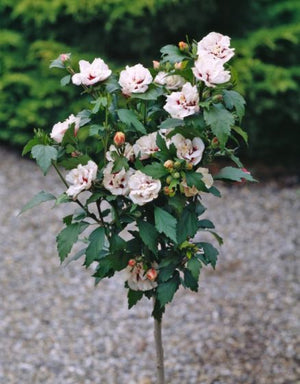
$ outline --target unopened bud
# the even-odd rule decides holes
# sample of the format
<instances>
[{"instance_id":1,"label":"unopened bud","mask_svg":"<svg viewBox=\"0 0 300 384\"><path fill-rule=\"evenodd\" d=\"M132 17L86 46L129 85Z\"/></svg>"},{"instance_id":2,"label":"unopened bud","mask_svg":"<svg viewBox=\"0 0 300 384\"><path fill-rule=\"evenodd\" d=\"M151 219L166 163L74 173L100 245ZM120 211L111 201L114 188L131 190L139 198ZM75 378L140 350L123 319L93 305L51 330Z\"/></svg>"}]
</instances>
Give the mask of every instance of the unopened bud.
<instances>
[{"instance_id":1,"label":"unopened bud","mask_svg":"<svg viewBox=\"0 0 300 384\"><path fill-rule=\"evenodd\" d=\"M167 186L166 185L163 189L163 191L165 195L169 195L170 191L170 188Z\"/></svg>"},{"instance_id":2,"label":"unopened bud","mask_svg":"<svg viewBox=\"0 0 300 384\"><path fill-rule=\"evenodd\" d=\"M180 177L180 173L179 172L175 172L173 175L174 178L179 179Z\"/></svg>"},{"instance_id":3,"label":"unopened bud","mask_svg":"<svg viewBox=\"0 0 300 384\"><path fill-rule=\"evenodd\" d=\"M76 158L80 156L82 154L78 151L74 151L71 153L71 157Z\"/></svg>"},{"instance_id":4,"label":"unopened bud","mask_svg":"<svg viewBox=\"0 0 300 384\"><path fill-rule=\"evenodd\" d=\"M133 267L135 266L136 262L134 259L130 259L128 263L128 266Z\"/></svg>"},{"instance_id":5,"label":"unopened bud","mask_svg":"<svg viewBox=\"0 0 300 384\"><path fill-rule=\"evenodd\" d=\"M125 135L124 133L119 131L120 132L116 132L116 133L113 140L116 145L119 146L123 145L125 142Z\"/></svg>"},{"instance_id":6,"label":"unopened bud","mask_svg":"<svg viewBox=\"0 0 300 384\"><path fill-rule=\"evenodd\" d=\"M181 167L181 162L177 161L174 163L174 168L176 169L180 169Z\"/></svg>"},{"instance_id":7,"label":"unopened bud","mask_svg":"<svg viewBox=\"0 0 300 384\"><path fill-rule=\"evenodd\" d=\"M179 49L182 51L184 51L188 49L188 44L182 41L181 40L178 44Z\"/></svg>"},{"instance_id":8,"label":"unopened bud","mask_svg":"<svg viewBox=\"0 0 300 384\"><path fill-rule=\"evenodd\" d=\"M220 94L216 94L218 95L214 95L212 98L212 102L215 103L221 102L223 100L223 96Z\"/></svg>"},{"instance_id":9,"label":"unopened bud","mask_svg":"<svg viewBox=\"0 0 300 384\"><path fill-rule=\"evenodd\" d=\"M217 137L214 137L211 142L212 147L215 148L219 145L219 139L218 141Z\"/></svg>"},{"instance_id":10,"label":"unopened bud","mask_svg":"<svg viewBox=\"0 0 300 384\"><path fill-rule=\"evenodd\" d=\"M154 281L157 277L158 273L157 272L154 268L152 268L148 270L146 274L147 279L151 281Z\"/></svg>"},{"instance_id":11,"label":"unopened bud","mask_svg":"<svg viewBox=\"0 0 300 384\"><path fill-rule=\"evenodd\" d=\"M171 183L173 179L171 175L169 175L166 179L167 184L170 184Z\"/></svg>"},{"instance_id":12,"label":"unopened bud","mask_svg":"<svg viewBox=\"0 0 300 384\"><path fill-rule=\"evenodd\" d=\"M164 167L168 169L172 169L174 167L174 163L173 160L168 160L164 162Z\"/></svg>"},{"instance_id":13,"label":"unopened bud","mask_svg":"<svg viewBox=\"0 0 300 384\"><path fill-rule=\"evenodd\" d=\"M178 62L174 64L174 68L177 70L182 70L183 68L183 62Z\"/></svg>"},{"instance_id":14,"label":"unopened bud","mask_svg":"<svg viewBox=\"0 0 300 384\"><path fill-rule=\"evenodd\" d=\"M248 174L250 174L250 172L245 168L240 169L245 173Z\"/></svg>"},{"instance_id":15,"label":"unopened bud","mask_svg":"<svg viewBox=\"0 0 300 384\"><path fill-rule=\"evenodd\" d=\"M192 170L193 168L193 163L189 163L191 162L187 163L186 164L185 166L186 170Z\"/></svg>"},{"instance_id":16,"label":"unopened bud","mask_svg":"<svg viewBox=\"0 0 300 384\"><path fill-rule=\"evenodd\" d=\"M159 69L160 67L160 62L155 60L152 61L153 65L154 70L155 69Z\"/></svg>"},{"instance_id":17,"label":"unopened bud","mask_svg":"<svg viewBox=\"0 0 300 384\"><path fill-rule=\"evenodd\" d=\"M70 58L70 54L65 53L61 53L63 54L60 54L60 60L63 62L68 61Z\"/></svg>"}]
</instances>

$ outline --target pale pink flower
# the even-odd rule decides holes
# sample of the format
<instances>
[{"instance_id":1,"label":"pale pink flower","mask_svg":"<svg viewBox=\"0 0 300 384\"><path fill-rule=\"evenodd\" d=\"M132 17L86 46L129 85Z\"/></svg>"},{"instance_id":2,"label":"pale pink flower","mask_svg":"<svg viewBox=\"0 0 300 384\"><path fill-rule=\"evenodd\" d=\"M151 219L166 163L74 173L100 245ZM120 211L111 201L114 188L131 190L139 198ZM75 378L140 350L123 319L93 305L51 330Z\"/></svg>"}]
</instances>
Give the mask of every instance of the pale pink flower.
<instances>
[{"instance_id":1,"label":"pale pink flower","mask_svg":"<svg viewBox=\"0 0 300 384\"><path fill-rule=\"evenodd\" d=\"M171 138L171 142L175 145L177 152L177 156L179 159L183 159L190 163L194 165L196 165L201 161L203 153L205 147L203 142L201 138L197 137L192 140L186 138L180 134L176 134Z\"/></svg>"},{"instance_id":2,"label":"pale pink flower","mask_svg":"<svg viewBox=\"0 0 300 384\"><path fill-rule=\"evenodd\" d=\"M219 33L211 32L206 36L198 43L198 47L197 54L200 56L207 54L214 59L220 60L223 64L224 63L231 59L234 55L234 49L230 47L230 38Z\"/></svg>"},{"instance_id":3,"label":"pale pink flower","mask_svg":"<svg viewBox=\"0 0 300 384\"><path fill-rule=\"evenodd\" d=\"M136 204L141 206L157 198L160 190L161 190L161 184L160 180L153 179L152 177L145 174L140 171L136 171L129 179L128 184L130 192L129 193L129 198Z\"/></svg>"},{"instance_id":4,"label":"pale pink flower","mask_svg":"<svg viewBox=\"0 0 300 384\"><path fill-rule=\"evenodd\" d=\"M85 190L91 189L92 182L96 179L98 167L94 162L90 160L87 164L83 166L84 165L79 164L76 168L70 171L66 176L66 181L71 184L66 192L67 195L73 197L73 199L76 199L79 193Z\"/></svg>"},{"instance_id":5,"label":"pale pink flower","mask_svg":"<svg viewBox=\"0 0 300 384\"><path fill-rule=\"evenodd\" d=\"M214 87L218 84L222 84L228 82L230 79L230 72L227 70L225 70L221 61L213 59L211 56L206 54L207 55L199 56L198 58L194 63L195 66L192 69L195 77L200 80L204 82L207 87Z\"/></svg>"},{"instance_id":6,"label":"pale pink flower","mask_svg":"<svg viewBox=\"0 0 300 384\"><path fill-rule=\"evenodd\" d=\"M158 151L159 149L156 143L157 132L153 132L153 133L143 136L138 139L133 146L133 150L136 157L139 157L141 161L142 160L148 159L151 155Z\"/></svg>"},{"instance_id":7,"label":"pale pink flower","mask_svg":"<svg viewBox=\"0 0 300 384\"><path fill-rule=\"evenodd\" d=\"M112 72L104 61L101 58L97 58L91 63L85 60L80 60L79 63L80 72L73 75L72 78L72 82L76 85L80 85L82 84L87 86L92 85L105 80L110 76Z\"/></svg>"},{"instance_id":8,"label":"pale pink flower","mask_svg":"<svg viewBox=\"0 0 300 384\"><path fill-rule=\"evenodd\" d=\"M166 72L160 71L156 76L154 80L155 83L165 86L168 90L176 90L182 88L182 87L186 82L186 81L182 76L178 75L171 75Z\"/></svg>"},{"instance_id":9,"label":"pale pink flower","mask_svg":"<svg viewBox=\"0 0 300 384\"><path fill-rule=\"evenodd\" d=\"M63 139L64 135L72 123L73 125L74 123L74 135L76 136L80 126L80 117L75 117L72 113L65 121L56 123L53 127L51 132L50 137L58 143L61 143Z\"/></svg>"},{"instance_id":10,"label":"pale pink flower","mask_svg":"<svg viewBox=\"0 0 300 384\"><path fill-rule=\"evenodd\" d=\"M139 63L134 66L130 67L126 66L125 70L121 71L119 79L119 83L122 89L123 94L129 96L133 93L142 93L146 92L153 79L149 70Z\"/></svg>"},{"instance_id":11,"label":"pale pink flower","mask_svg":"<svg viewBox=\"0 0 300 384\"><path fill-rule=\"evenodd\" d=\"M114 195L122 195L124 196L128 194L129 190L128 182L129 178L133 173L133 169L129 169L127 172L123 167L120 171L116 172L112 172L114 166L113 162L109 162L105 168L104 169L103 175L104 175L103 179L103 183L104 187L108 190Z\"/></svg>"},{"instance_id":12,"label":"pale pink flower","mask_svg":"<svg viewBox=\"0 0 300 384\"><path fill-rule=\"evenodd\" d=\"M143 263L138 262L133 265L128 265L124 272L125 272L125 281L127 281L129 288L136 291L147 291L157 287L157 283L155 280L157 276L157 272L153 266L150 270L145 270ZM156 272L156 276L154 277L155 274L154 271Z\"/></svg>"},{"instance_id":13,"label":"pale pink flower","mask_svg":"<svg viewBox=\"0 0 300 384\"><path fill-rule=\"evenodd\" d=\"M61 55L60 53L60 58L62 62L68 61L70 59L71 55L70 53L62 53Z\"/></svg>"},{"instance_id":14,"label":"pale pink flower","mask_svg":"<svg viewBox=\"0 0 300 384\"><path fill-rule=\"evenodd\" d=\"M199 95L196 86L193 86L189 83L185 83L182 88L181 92L174 92L167 96L167 101L164 107L165 110L174 118L182 119L187 116L192 115L199 111Z\"/></svg>"}]
</instances>

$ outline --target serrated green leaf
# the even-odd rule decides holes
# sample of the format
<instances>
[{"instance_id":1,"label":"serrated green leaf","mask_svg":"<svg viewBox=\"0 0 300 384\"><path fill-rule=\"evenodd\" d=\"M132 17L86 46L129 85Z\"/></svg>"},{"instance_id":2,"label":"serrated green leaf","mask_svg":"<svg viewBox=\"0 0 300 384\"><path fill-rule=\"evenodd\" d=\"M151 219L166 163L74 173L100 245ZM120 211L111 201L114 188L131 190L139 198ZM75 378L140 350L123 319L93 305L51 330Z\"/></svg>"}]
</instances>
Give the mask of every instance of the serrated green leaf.
<instances>
[{"instance_id":1,"label":"serrated green leaf","mask_svg":"<svg viewBox=\"0 0 300 384\"><path fill-rule=\"evenodd\" d=\"M190 289L195 292L199 291L198 290L198 280L196 280L192 273L189 269L184 269L184 278L183 283L185 287Z\"/></svg>"},{"instance_id":2,"label":"serrated green leaf","mask_svg":"<svg viewBox=\"0 0 300 384\"><path fill-rule=\"evenodd\" d=\"M215 232L210 230L207 231L212 234L215 238L220 246L221 245L223 244L223 238Z\"/></svg>"},{"instance_id":3,"label":"serrated green leaf","mask_svg":"<svg viewBox=\"0 0 300 384\"><path fill-rule=\"evenodd\" d=\"M158 240L157 242L158 237L158 233L155 227L151 224L147 222L143 221L138 221L137 224L139 230L139 234L142 240L147 247L155 254L157 254L158 250Z\"/></svg>"},{"instance_id":4,"label":"serrated green leaf","mask_svg":"<svg viewBox=\"0 0 300 384\"><path fill-rule=\"evenodd\" d=\"M238 92L231 90L224 90L223 92L223 96L226 107L231 110L232 110L234 107L236 111L240 121L244 115L245 109L245 105L246 103L244 99Z\"/></svg>"},{"instance_id":5,"label":"serrated green leaf","mask_svg":"<svg viewBox=\"0 0 300 384\"><path fill-rule=\"evenodd\" d=\"M110 249L112 253L119 252L117 251L124 250L126 247L126 241L117 234L114 233L111 238L110 241Z\"/></svg>"},{"instance_id":6,"label":"serrated green leaf","mask_svg":"<svg viewBox=\"0 0 300 384\"><path fill-rule=\"evenodd\" d=\"M157 162L153 162L153 163L146 166L142 169L142 172L154 178L155 179L159 179L169 174L169 172L163 165L163 164Z\"/></svg>"},{"instance_id":7,"label":"serrated green leaf","mask_svg":"<svg viewBox=\"0 0 300 384\"><path fill-rule=\"evenodd\" d=\"M71 75L67 75L63 77L60 81L61 86L65 86L70 83L71 77Z\"/></svg>"},{"instance_id":8,"label":"serrated green leaf","mask_svg":"<svg viewBox=\"0 0 300 384\"><path fill-rule=\"evenodd\" d=\"M230 134L231 128L234 124L234 119L233 114L226 110L222 104L213 104L209 110L204 110L204 118L206 122L211 128L214 135L218 138L221 148L224 148Z\"/></svg>"},{"instance_id":9,"label":"serrated green leaf","mask_svg":"<svg viewBox=\"0 0 300 384\"><path fill-rule=\"evenodd\" d=\"M202 174L195 172L187 172L186 175L186 181L188 186L191 187L195 186L199 191L207 191L207 189L203 181L202 180L203 177Z\"/></svg>"},{"instance_id":10,"label":"serrated green leaf","mask_svg":"<svg viewBox=\"0 0 300 384\"><path fill-rule=\"evenodd\" d=\"M136 98L136 99L147 100L155 100L159 97L163 95L164 92L163 91L160 87L156 87L156 88L149 89L147 92L141 93L132 93L130 97L133 99Z\"/></svg>"},{"instance_id":11,"label":"serrated green leaf","mask_svg":"<svg viewBox=\"0 0 300 384\"><path fill-rule=\"evenodd\" d=\"M62 68L64 69L65 67L60 57L59 57L56 59L51 61L50 66L49 64L49 68Z\"/></svg>"},{"instance_id":12,"label":"serrated green leaf","mask_svg":"<svg viewBox=\"0 0 300 384\"><path fill-rule=\"evenodd\" d=\"M65 260L67 261L64 263L64 267L68 266L71 262L78 260L80 258L85 254L86 248L84 248L80 250L72 256Z\"/></svg>"},{"instance_id":13,"label":"serrated green leaf","mask_svg":"<svg viewBox=\"0 0 300 384\"><path fill-rule=\"evenodd\" d=\"M69 170L76 168L79 164L84 165L86 165L91 158L87 155L81 155L83 156L74 157L65 159L59 162L59 166L60 165L66 169Z\"/></svg>"},{"instance_id":14,"label":"serrated green leaf","mask_svg":"<svg viewBox=\"0 0 300 384\"><path fill-rule=\"evenodd\" d=\"M175 262L172 263L168 265L163 267L159 267L158 281L161 282L165 282L170 279L173 275L177 265L177 263L173 263Z\"/></svg>"},{"instance_id":15,"label":"serrated green leaf","mask_svg":"<svg viewBox=\"0 0 300 384\"><path fill-rule=\"evenodd\" d=\"M200 271L202 267L201 263L197 257L193 256L192 258L188 260L187 264L187 268L191 273L195 280L198 281L200 273Z\"/></svg>"},{"instance_id":16,"label":"serrated green leaf","mask_svg":"<svg viewBox=\"0 0 300 384\"><path fill-rule=\"evenodd\" d=\"M78 223L70 224L60 232L56 238L58 251L61 262L63 262L70 252L73 246L73 245L78 239L79 234L83 232L89 225L89 223L84 222L80 222Z\"/></svg>"},{"instance_id":17,"label":"serrated green leaf","mask_svg":"<svg viewBox=\"0 0 300 384\"><path fill-rule=\"evenodd\" d=\"M197 225L199 229L200 228L204 228L203 229L207 228L211 229L215 228L214 224L209 220L205 219L201 220L199 220Z\"/></svg>"},{"instance_id":18,"label":"serrated green leaf","mask_svg":"<svg viewBox=\"0 0 300 384\"><path fill-rule=\"evenodd\" d=\"M210 193L217 197L221 198L221 194L220 191L215 187L213 186L209 188L208 191Z\"/></svg>"},{"instance_id":19,"label":"serrated green leaf","mask_svg":"<svg viewBox=\"0 0 300 384\"><path fill-rule=\"evenodd\" d=\"M216 180L222 180L235 181L239 182L243 180L243 179L246 180L250 181L255 182L257 181L251 176L251 174L245 172L241 169L240 168L228 167L224 167L218 174L214 176L215 181Z\"/></svg>"},{"instance_id":20,"label":"serrated green leaf","mask_svg":"<svg viewBox=\"0 0 300 384\"><path fill-rule=\"evenodd\" d=\"M155 222L155 226L159 233L163 233L172 240L176 243L177 243L176 232L176 228L177 222L176 218L166 211L161 208L157 207L154 208Z\"/></svg>"},{"instance_id":21,"label":"serrated green leaf","mask_svg":"<svg viewBox=\"0 0 300 384\"><path fill-rule=\"evenodd\" d=\"M214 269L215 269L216 264L217 260L217 257L219 253L218 251L212 244L204 242L203 242L195 244L200 248L203 248L204 254L199 256L200 260L202 260L207 264L211 264Z\"/></svg>"},{"instance_id":22,"label":"serrated green leaf","mask_svg":"<svg viewBox=\"0 0 300 384\"><path fill-rule=\"evenodd\" d=\"M185 196L181 194L176 194L175 196L171 197L169 197L168 202L168 203L171 207L175 209L176 212L180 215L185 206L186 200Z\"/></svg>"},{"instance_id":23,"label":"serrated green leaf","mask_svg":"<svg viewBox=\"0 0 300 384\"><path fill-rule=\"evenodd\" d=\"M198 218L194 208L194 207L193 203L185 208L184 209L178 221L177 228L177 235L178 243L180 244L186 240L188 238L192 238L197 233L198 229Z\"/></svg>"},{"instance_id":24,"label":"serrated green leaf","mask_svg":"<svg viewBox=\"0 0 300 384\"><path fill-rule=\"evenodd\" d=\"M131 309L138 301L142 299L143 295L143 291L137 291L129 289L128 292L128 309Z\"/></svg>"},{"instance_id":25,"label":"serrated green leaf","mask_svg":"<svg viewBox=\"0 0 300 384\"><path fill-rule=\"evenodd\" d=\"M129 168L128 159L126 157L122 156L118 156L114 162L113 169L112 167L112 172L114 173L118 172L124 168L126 170L130 169Z\"/></svg>"},{"instance_id":26,"label":"serrated green leaf","mask_svg":"<svg viewBox=\"0 0 300 384\"><path fill-rule=\"evenodd\" d=\"M32 148L36 145L41 144L41 140L38 138L34 138L30 140L29 141L25 146L23 149L22 153L22 157L23 156L29 152L30 152Z\"/></svg>"},{"instance_id":27,"label":"serrated green leaf","mask_svg":"<svg viewBox=\"0 0 300 384\"><path fill-rule=\"evenodd\" d=\"M169 129L177 127L184 126L184 123L182 119L168 118L160 124L159 128L162 129Z\"/></svg>"},{"instance_id":28,"label":"serrated green leaf","mask_svg":"<svg viewBox=\"0 0 300 384\"><path fill-rule=\"evenodd\" d=\"M58 197L55 202L55 206L59 205L60 204L67 203L73 200L65 193L64 193L59 196Z\"/></svg>"},{"instance_id":29,"label":"serrated green leaf","mask_svg":"<svg viewBox=\"0 0 300 384\"><path fill-rule=\"evenodd\" d=\"M232 129L233 130L237 133L242 137L246 144L248 143L248 136L247 132L245 132L242 128L237 126L233 126Z\"/></svg>"},{"instance_id":30,"label":"serrated green leaf","mask_svg":"<svg viewBox=\"0 0 300 384\"><path fill-rule=\"evenodd\" d=\"M86 250L86 255L85 266L88 267L92 264L93 261L97 260L98 257L101 251L103 250L105 241L105 231L103 227L99 227L92 232L89 237L89 244Z\"/></svg>"},{"instance_id":31,"label":"serrated green leaf","mask_svg":"<svg viewBox=\"0 0 300 384\"><path fill-rule=\"evenodd\" d=\"M169 62L172 64L183 61L183 60L188 58L187 56L183 54L177 46L173 45L166 45L160 49L160 51L162 54L162 63Z\"/></svg>"},{"instance_id":32,"label":"serrated green leaf","mask_svg":"<svg viewBox=\"0 0 300 384\"><path fill-rule=\"evenodd\" d=\"M94 125L91 126L89 130L89 134L90 136L99 135L103 134L105 131L105 127L103 126L94 124Z\"/></svg>"},{"instance_id":33,"label":"serrated green leaf","mask_svg":"<svg viewBox=\"0 0 300 384\"><path fill-rule=\"evenodd\" d=\"M120 109L116 111L118 115L120 120L125 124L130 127L131 126L135 128L135 130L143 134L145 134L147 133L145 128L141 122L138 119L134 112L130 110L124 109Z\"/></svg>"},{"instance_id":34,"label":"serrated green leaf","mask_svg":"<svg viewBox=\"0 0 300 384\"><path fill-rule=\"evenodd\" d=\"M157 298L159 302L161 307L165 306L167 303L171 302L173 298L175 293L178 289L180 284L179 274L177 270L171 279L166 282L162 283L159 284L157 288Z\"/></svg>"},{"instance_id":35,"label":"serrated green leaf","mask_svg":"<svg viewBox=\"0 0 300 384\"><path fill-rule=\"evenodd\" d=\"M37 163L43 172L44 175L46 175L52 163L52 161L56 161L57 159L58 152L55 148L48 145L42 145L38 144L40 145L35 145L31 150L32 158L36 159Z\"/></svg>"},{"instance_id":36,"label":"serrated green leaf","mask_svg":"<svg viewBox=\"0 0 300 384\"><path fill-rule=\"evenodd\" d=\"M30 209L44 202L52 200L54 200L57 198L52 194L48 193L44 191L41 191L36 195L28 202L24 205L19 214L21 214Z\"/></svg>"}]
</instances>

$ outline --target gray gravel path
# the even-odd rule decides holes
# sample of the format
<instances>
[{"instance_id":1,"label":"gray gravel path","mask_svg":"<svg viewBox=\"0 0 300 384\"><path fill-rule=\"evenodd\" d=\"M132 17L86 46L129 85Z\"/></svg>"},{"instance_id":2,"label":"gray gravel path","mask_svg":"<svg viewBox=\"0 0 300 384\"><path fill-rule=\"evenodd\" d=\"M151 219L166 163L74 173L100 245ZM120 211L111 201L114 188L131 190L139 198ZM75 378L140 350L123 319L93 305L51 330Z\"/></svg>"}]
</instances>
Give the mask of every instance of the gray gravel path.
<instances>
[{"instance_id":1,"label":"gray gravel path","mask_svg":"<svg viewBox=\"0 0 300 384\"><path fill-rule=\"evenodd\" d=\"M61 227L60 220L67 207L51 210L48 203L17 218L20 207L41 189L54 193L62 190L54 174L44 178L34 164L0 146L0 192L1 200L0 253L0 384L155 384L154 353L149 303L146 299L131 311L127 310L126 296L121 277L103 281L95 290L90 270L84 270L78 261L65 268L60 267L55 247L55 236ZM180 290L174 302L168 306L164 322L165 357L167 384L300 384L300 371L297 367L297 340L299 343L299 308L296 300L299 290L296 257L299 250L299 188L279 188L275 182L256 186L222 187L223 199L205 198L209 209L206 217L217 223L217 229L225 240L216 272L206 269L202 274L199 294Z\"/></svg>"}]
</instances>

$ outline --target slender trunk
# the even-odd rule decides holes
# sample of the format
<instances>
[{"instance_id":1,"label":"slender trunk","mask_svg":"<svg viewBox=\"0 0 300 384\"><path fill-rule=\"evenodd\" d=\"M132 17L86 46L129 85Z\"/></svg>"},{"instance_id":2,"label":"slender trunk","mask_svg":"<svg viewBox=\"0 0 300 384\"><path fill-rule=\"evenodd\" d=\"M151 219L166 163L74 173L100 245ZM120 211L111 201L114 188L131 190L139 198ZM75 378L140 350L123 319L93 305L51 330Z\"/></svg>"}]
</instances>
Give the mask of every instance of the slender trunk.
<instances>
[{"instance_id":1,"label":"slender trunk","mask_svg":"<svg viewBox=\"0 0 300 384\"><path fill-rule=\"evenodd\" d=\"M157 378L157 384L165 384L164 369L164 358L162 340L162 331L161 333L162 327L162 321L160 320L154 319L154 335L156 351L156 358ZM154 300L154 306L155 304L155 298Z\"/></svg>"}]
</instances>

